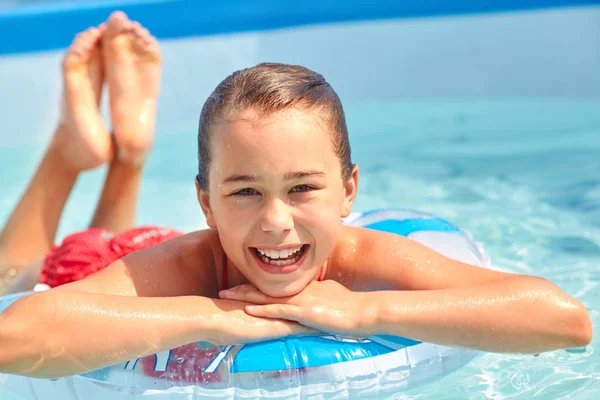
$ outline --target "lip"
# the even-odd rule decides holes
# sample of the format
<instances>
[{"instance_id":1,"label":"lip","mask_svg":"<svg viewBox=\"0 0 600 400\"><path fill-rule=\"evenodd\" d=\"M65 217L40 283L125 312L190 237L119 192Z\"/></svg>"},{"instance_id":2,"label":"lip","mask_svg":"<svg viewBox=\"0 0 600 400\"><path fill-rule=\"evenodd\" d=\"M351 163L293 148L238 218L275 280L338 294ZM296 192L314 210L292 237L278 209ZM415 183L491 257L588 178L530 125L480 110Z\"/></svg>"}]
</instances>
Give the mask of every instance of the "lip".
<instances>
[{"instance_id":1,"label":"lip","mask_svg":"<svg viewBox=\"0 0 600 400\"><path fill-rule=\"evenodd\" d=\"M261 245L255 246L249 246L252 248L258 248L264 250L275 250L277 251L287 249L294 249L302 246L305 244L300 243L298 244L293 244L281 246L259 246Z\"/></svg>"},{"instance_id":2,"label":"lip","mask_svg":"<svg viewBox=\"0 0 600 400\"><path fill-rule=\"evenodd\" d=\"M295 263L283 266L278 266L269 264L262 261L258 256L254 250L255 247L249 247L248 250L251 254L251 256L257 265L263 270L268 273L281 275L282 274L288 274L293 272L300 268L311 246L307 244L304 246L308 246L304 250L302 255ZM279 250L298 247L298 244L293 246L287 246L274 248L264 247L257 247L263 249L275 250Z\"/></svg>"}]
</instances>

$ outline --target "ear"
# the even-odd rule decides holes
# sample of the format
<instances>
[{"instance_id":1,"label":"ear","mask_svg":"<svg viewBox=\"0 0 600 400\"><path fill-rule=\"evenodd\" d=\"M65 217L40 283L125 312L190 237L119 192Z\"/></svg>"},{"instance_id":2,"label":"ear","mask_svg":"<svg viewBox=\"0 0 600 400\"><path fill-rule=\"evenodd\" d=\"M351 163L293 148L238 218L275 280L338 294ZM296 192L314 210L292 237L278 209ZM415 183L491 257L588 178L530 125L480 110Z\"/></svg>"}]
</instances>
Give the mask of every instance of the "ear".
<instances>
[{"instance_id":1,"label":"ear","mask_svg":"<svg viewBox=\"0 0 600 400\"><path fill-rule=\"evenodd\" d=\"M200 186L197 178L193 181L195 181L196 190L197 194L197 198L200 205L205 216L207 224L210 228L216 228L216 225L213 213L210 204L210 198L208 192L205 192Z\"/></svg>"},{"instance_id":2,"label":"ear","mask_svg":"<svg viewBox=\"0 0 600 400\"><path fill-rule=\"evenodd\" d=\"M342 208L342 213L341 217L343 218L347 217L350 213L357 194L358 186L359 171L358 166L354 163L350 178L344 183L344 198Z\"/></svg>"}]
</instances>

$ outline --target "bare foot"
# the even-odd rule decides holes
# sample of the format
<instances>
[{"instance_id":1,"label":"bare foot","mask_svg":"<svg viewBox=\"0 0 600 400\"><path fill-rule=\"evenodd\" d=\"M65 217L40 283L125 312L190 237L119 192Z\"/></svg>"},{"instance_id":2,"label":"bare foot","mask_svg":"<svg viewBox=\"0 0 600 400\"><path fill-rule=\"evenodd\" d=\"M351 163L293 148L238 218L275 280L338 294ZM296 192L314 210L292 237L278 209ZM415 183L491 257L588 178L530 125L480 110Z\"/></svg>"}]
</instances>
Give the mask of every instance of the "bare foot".
<instances>
[{"instance_id":1,"label":"bare foot","mask_svg":"<svg viewBox=\"0 0 600 400\"><path fill-rule=\"evenodd\" d=\"M157 101L160 83L161 61L160 51L157 40L145 29L138 23L129 20L123 12L114 12L109 18L106 31L103 36L103 48L104 60L110 96L110 107L112 123L117 146L117 158L124 163L142 164L152 147Z\"/></svg>"},{"instance_id":2,"label":"bare foot","mask_svg":"<svg viewBox=\"0 0 600 400\"><path fill-rule=\"evenodd\" d=\"M70 166L79 171L94 168L106 162L112 158L112 140L103 121L98 109L102 91L103 79L103 69L100 46L104 25L97 28L91 28L77 35L63 58L62 69L64 85L59 126L55 137L55 141L65 160Z\"/></svg>"}]
</instances>

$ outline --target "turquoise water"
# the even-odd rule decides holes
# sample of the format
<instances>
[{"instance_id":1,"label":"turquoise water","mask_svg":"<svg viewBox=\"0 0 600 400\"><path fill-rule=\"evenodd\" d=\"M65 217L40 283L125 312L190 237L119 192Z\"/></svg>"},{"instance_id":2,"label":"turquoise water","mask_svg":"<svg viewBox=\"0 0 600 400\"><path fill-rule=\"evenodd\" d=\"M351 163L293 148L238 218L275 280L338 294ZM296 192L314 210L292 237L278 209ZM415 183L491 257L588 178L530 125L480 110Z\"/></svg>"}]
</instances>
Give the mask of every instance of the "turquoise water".
<instances>
[{"instance_id":1,"label":"turquoise water","mask_svg":"<svg viewBox=\"0 0 600 400\"><path fill-rule=\"evenodd\" d=\"M600 137L600 99L576 100L510 100L386 102L345 104L355 160L361 168L360 188L355 210L394 206L431 212L454 222L484 242L496 269L544 276L584 303L591 315L596 333L600 324ZM406 393L400 393L394 398L445 399L520 399L527 398L556 399L596 399L600 394L600 357L596 351L600 344L596 336L589 347L577 352L558 351L535 356L483 354L466 367L437 382ZM184 132L159 132L156 145L145 172L138 218L138 224L155 224L190 230L203 227L202 214L196 203L193 182L196 167L195 126ZM0 196L0 220L4 221L39 159L42 146L0 147L0 167L3 171ZM82 176L67 207L59 235L83 228L90 219L104 171L100 170Z\"/></svg>"}]
</instances>

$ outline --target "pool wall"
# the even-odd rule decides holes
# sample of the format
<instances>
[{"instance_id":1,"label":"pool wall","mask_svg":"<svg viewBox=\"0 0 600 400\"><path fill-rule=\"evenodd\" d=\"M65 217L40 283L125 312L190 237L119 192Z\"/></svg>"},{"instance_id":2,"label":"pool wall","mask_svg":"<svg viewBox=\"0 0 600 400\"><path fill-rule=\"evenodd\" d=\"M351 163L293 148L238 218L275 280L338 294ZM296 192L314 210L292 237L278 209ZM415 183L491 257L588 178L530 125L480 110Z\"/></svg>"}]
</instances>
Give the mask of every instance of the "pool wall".
<instances>
[{"instance_id":1,"label":"pool wall","mask_svg":"<svg viewBox=\"0 0 600 400\"><path fill-rule=\"evenodd\" d=\"M185 0L159 1L94 1L76 4L72 2L6 2L0 10L0 105L4 130L0 134L0 146L23 143L44 145L56 121L61 88L60 59L64 48L79 30L101 22L112 10L121 9L150 28L161 40L164 64L158 123L159 134L178 133L193 128L204 100L217 83L232 71L264 61L275 61L303 64L323 74L332 84L346 104L394 99L470 99L552 97L600 97L600 1L564 1L552 0L458 1L450 3L439 1L402 2L378 0L349 2L342 8L333 1L305 1L291 4L269 0L212 2Z\"/></svg>"}]
</instances>

